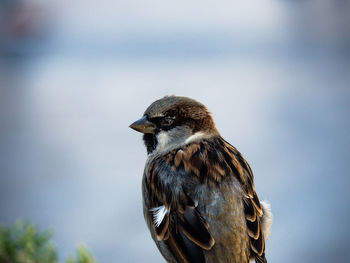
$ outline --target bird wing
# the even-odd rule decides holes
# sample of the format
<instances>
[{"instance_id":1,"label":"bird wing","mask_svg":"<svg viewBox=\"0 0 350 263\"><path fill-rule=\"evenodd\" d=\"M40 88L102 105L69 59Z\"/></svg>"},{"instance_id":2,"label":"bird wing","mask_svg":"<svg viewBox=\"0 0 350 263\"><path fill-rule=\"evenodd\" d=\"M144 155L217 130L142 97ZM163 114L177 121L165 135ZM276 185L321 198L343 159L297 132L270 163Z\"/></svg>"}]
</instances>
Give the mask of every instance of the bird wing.
<instances>
[{"instance_id":1,"label":"bird wing","mask_svg":"<svg viewBox=\"0 0 350 263\"><path fill-rule=\"evenodd\" d=\"M158 241L162 241L178 262L204 263L205 261L203 250L208 250L213 246L215 242L209 231L209 226L197 209L194 203L185 193L180 187L178 193L173 193L169 186L175 182L168 184L163 182L161 179L162 174L175 172L170 166L170 171L167 163L164 163L164 160L157 159L152 162L148 171L146 178L146 183L148 203L148 217L151 221L151 227L155 236Z\"/></svg>"},{"instance_id":2,"label":"bird wing","mask_svg":"<svg viewBox=\"0 0 350 263\"><path fill-rule=\"evenodd\" d=\"M244 192L243 199L244 209L247 227L247 231L250 241L251 256L254 257L257 263L267 263L265 256L265 239L262 231L261 220L263 214L263 210L260 202L255 190L253 173L249 165L237 149L221 138L219 138L219 144L224 147L220 147L221 153L224 157L225 161L232 171L234 175L240 183Z\"/></svg>"}]
</instances>

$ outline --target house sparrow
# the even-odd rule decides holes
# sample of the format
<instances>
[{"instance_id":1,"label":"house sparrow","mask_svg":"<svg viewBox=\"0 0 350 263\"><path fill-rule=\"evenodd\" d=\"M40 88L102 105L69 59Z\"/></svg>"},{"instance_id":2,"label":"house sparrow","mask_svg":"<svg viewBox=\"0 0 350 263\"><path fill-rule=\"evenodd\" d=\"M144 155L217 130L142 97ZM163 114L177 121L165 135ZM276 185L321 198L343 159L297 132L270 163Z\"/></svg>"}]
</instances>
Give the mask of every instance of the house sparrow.
<instances>
[{"instance_id":1,"label":"house sparrow","mask_svg":"<svg viewBox=\"0 0 350 263\"><path fill-rule=\"evenodd\" d=\"M253 175L251 168L240 152L221 137L207 108L202 104L188 97L167 96L152 103L146 110L142 118L130 125L131 128L144 134L143 139L146 146L148 155L144 171L142 184L143 204L143 213L152 237L161 253L167 262L178 263L195 263L199 262L216 263L245 263L255 259L256 263L266 263L265 252L265 241L269 234L272 221L272 216L269 205L260 201L255 191Z\"/></svg>"}]
</instances>

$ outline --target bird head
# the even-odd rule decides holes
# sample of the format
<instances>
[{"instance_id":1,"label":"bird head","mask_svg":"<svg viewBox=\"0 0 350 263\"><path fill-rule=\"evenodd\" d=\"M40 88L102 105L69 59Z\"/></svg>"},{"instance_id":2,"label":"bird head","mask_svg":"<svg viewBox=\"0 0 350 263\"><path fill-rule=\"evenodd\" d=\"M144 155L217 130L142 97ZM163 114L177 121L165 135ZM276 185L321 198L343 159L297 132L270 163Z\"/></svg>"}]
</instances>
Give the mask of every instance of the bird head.
<instances>
[{"instance_id":1,"label":"bird head","mask_svg":"<svg viewBox=\"0 0 350 263\"><path fill-rule=\"evenodd\" d=\"M171 96L167 96L155 101L148 107L141 118L130 125L131 128L144 134L143 139L147 149L148 154L155 152L162 152L180 147L193 141L214 136L219 135L211 115L206 106L201 103L187 97Z\"/></svg>"}]
</instances>

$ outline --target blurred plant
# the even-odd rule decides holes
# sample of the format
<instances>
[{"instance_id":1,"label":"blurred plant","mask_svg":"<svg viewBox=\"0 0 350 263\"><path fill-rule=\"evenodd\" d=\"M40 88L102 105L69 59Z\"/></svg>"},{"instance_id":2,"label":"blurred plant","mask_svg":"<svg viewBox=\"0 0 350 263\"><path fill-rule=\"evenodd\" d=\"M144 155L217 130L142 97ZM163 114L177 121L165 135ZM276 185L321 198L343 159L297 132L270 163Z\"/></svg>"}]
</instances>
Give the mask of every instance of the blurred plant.
<instances>
[{"instance_id":1,"label":"blurred plant","mask_svg":"<svg viewBox=\"0 0 350 263\"><path fill-rule=\"evenodd\" d=\"M56 248L51 240L53 233L50 229L42 232L38 231L35 226L27 221L17 220L15 224L12 227L0 226L0 263L58 263L58 257ZM77 248L77 260L72 257L67 258L66 263L98 263L83 245Z\"/></svg>"},{"instance_id":2,"label":"blurred plant","mask_svg":"<svg viewBox=\"0 0 350 263\"><path fill-rule=\"evenodd\" d=\"M71 257L67 258L66 263L97 263L97 262L87 250L84 246L81 246L77 248L77 257L76 261L75 259Z\"/></svg>"},{"instance_id":3,"label":"blurred plant","mask_svg":"<svg viewBox=\"0 0 350 263\"><path fill-rule=\"evenodd\" d=\"M15 263L19 262L24 263L53 263L57 262L57 254L56 249L50 241L52 235L52 231L39 232L34 225L28 222L19 220L11 227L6 227L4 226L0 227L0 262L9 263Z\"/></svg>"}]
</instances>

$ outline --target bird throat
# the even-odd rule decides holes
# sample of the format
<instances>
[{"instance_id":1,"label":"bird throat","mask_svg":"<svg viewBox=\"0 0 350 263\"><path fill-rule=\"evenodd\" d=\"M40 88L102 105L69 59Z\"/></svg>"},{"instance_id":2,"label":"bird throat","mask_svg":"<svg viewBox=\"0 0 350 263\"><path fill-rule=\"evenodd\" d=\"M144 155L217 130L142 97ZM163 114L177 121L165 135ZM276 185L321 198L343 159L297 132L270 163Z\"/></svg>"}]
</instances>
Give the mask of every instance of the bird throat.
<instances>
[{"instance_id":1,"label":"bird throat","mask_svg":"<svg viewBox=\"0 0 350 263\"><path fill-rule=\"evenodd\" d=\"M144 133L143 138L147 151L148 155L149 154L155 150L157 146L158 142L155 134L145 134Z\"/></svg>"}]
</instances>

